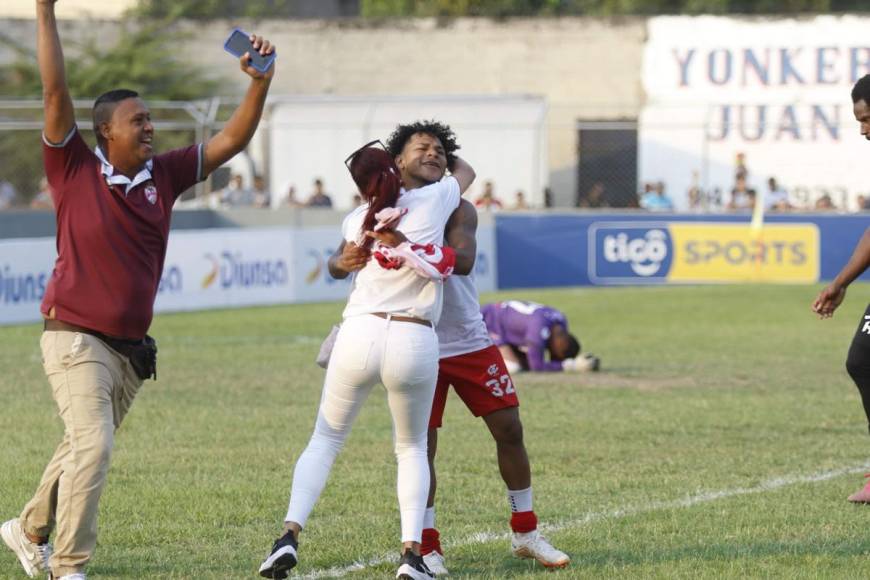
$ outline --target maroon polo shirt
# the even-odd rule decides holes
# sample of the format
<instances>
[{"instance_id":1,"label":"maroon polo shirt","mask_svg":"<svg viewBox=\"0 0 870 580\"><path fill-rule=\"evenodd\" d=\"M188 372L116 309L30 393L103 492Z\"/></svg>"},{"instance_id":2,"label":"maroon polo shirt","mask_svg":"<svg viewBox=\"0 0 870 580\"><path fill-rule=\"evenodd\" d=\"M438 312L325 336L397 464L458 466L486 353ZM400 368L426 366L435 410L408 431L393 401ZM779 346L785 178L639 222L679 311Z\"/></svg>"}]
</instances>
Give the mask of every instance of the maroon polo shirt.
<instances>
[{"instance_id":1,"label":"maroon polo shirt","mask_svg":"<svg viewBox=\"0 0 870 580\"><path fill-rule=\"evenodd\" d=\"M43 142L45 174L52 190L57 222L57 260L41 306L42 314L47 317L53 307L56 319L121 338L139 339L145 335L153 318L153 307L165 259L172 208L178 195L202 179L203 146L195 145L154 156L150 171L151 177L126 191L126 185L109 185L99 158L86 144L76 128L60 147Z\"/></svg>"}]
</instances>

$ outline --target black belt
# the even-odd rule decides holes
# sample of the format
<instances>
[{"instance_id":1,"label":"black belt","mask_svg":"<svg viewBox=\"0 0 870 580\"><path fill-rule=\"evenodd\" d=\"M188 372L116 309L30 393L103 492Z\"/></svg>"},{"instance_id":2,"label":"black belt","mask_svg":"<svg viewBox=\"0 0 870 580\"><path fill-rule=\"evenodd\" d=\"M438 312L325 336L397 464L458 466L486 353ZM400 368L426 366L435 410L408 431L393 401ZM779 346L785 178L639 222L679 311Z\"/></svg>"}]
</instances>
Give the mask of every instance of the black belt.
<instances>
[{"instance_id":1,"label":"black belt","mask_svg":"<svg viewBox=\"0 0 870 580\"><path fill-rule=\"evenodd\" d=\"M142 340L138 340L114 338L97 331L55 319L45 319L43 328L47 331L63 331L83 333L96 337L105 343L118 353L129 358L134 348L142 344Z\"/></svg>"}]
</instances>

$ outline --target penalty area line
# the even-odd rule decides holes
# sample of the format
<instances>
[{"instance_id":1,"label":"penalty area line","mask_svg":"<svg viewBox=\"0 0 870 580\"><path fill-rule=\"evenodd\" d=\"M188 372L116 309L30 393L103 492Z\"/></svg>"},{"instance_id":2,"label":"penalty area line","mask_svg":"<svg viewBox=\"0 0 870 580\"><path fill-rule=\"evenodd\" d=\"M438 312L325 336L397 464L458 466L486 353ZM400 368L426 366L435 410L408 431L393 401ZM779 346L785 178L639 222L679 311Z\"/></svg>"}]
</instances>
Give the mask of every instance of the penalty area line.
<instances>
[{"instance_id":1,"label":"penalty area line","mask_svg":"<svg viewBox=\"0 0 870 580\"><path fill-rule=\"evenodd\" d=\"M870 470L870 463L800 475L788 475L765 480L754 486L735 488L691 494L679 499L663 501L656 501L641 505L588 513L578 518L558 523L540 525L541 530L547 532L556 532L579 527L600 521L623 518L656 511L685 508L733 497L770 492L795 485L817 483L831 480L846 475L864 472ZM349 565L313 570L298 577L307 579L343 577L348 574L379 566L386 563L397 562L397 555L392 553L357 561ZM510 533L480 532L452 542L444 542L444 547L461 547L498 541L504 541L510 538Z\"/></svg>"}]
</instances>

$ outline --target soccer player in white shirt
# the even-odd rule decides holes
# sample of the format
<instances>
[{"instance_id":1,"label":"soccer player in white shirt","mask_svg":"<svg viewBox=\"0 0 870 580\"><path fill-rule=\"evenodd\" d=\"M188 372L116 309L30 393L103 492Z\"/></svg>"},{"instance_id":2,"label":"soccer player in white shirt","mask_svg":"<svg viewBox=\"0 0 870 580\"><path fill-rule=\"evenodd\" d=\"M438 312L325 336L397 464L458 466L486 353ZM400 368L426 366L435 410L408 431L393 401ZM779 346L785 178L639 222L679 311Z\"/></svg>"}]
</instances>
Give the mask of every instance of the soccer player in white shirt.
<instances>
[{"instance_id":1,"label":"soccer player in white shirt","mask_svg":"<svg viewBox=\"0 0 870 580\"><path fill-rule=\"evenodd\" d=\"M429 569L440 575L447 573L434 516L434 501L436 486L434 459L437 448L437 430L440 426L448 389L451 385L475 416L482 416L496 442L499 467L511 506L512 552L518 557L535 559L547 567L563 567L569 565L570 557L555 548L537 531L537 518L532 508L531 472L524 442L515 389L498 348L493 344L481 315L478 295L471 275L476 255L477 214L473 204L463 199L448 221L445 241L456 253L455 275L445 280L443 313L436 327L440 346L439 375L429 428L429 455L431 482L424 526L422 552ZM437 123L425 122L399 127L388 140L387 147L394 154L404 150L415 136L426 133L446 145L448 157L456 151L454 135L449 128ZM403 181L413 168L400 165ZM436 183L443 173L432 173L428 178Z\"/></svg>"},{"instance_id":2,"label":"soccer player in white shirt","mask_svg":"<svg viewBox=\"0 0 870 580\"><path fill-rule=\"evenodd\" d=\"M427 429L438 370L438 343L434 328L441 312L443 283L421 275L411 267L384 267L382 243L395 247L407 240L424 245L442 245L446 222L475 176L471 167L461 159L451 159L451 177L442 178L449 163L444 147L437 139L421 134L410 140L403 152L395 159L382 148L366 146L348 158L350 171L366 203L351 212L342 224L343 242L328 262L332 277L344 278L353 273L354 281L325 376L322 398L312 438L296 464L284 531L259 569L262 577L284 579L297 562L298 537L328 479L330 469L373 385L383 383L393 419L398 472L397 492L400 506L402 557L396 578L415 580L433 578L419 553L429 482L427 455ZM376 231L377 213L391 206L406 212L393 229Z\"/></svg>"}]
</instances>

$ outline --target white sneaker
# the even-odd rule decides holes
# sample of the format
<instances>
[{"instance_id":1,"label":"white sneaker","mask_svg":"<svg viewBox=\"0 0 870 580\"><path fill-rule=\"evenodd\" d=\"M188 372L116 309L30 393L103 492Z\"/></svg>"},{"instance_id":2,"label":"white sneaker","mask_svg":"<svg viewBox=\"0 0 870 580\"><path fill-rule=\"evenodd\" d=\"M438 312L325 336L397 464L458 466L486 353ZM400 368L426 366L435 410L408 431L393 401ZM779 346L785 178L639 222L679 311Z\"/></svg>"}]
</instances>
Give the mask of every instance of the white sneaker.
<instances>
[{"instance_id":1,"label":"white sneaker","mask_svg":"<svg viewBox=\"0 0 870 580\"><path fill-rule=\"evenodd\" d=\"M48 543L38 544L31 541L25 534L18 518L4 522L0 528L0 535L8 547L15 553L28 576L32 578L36 577L38 573L46 573L49 569L48 561L52 553L52 546Z\"/></svg>"},{"instance_id":2,"label":"white sneaker","mask_svg":"<svg viewBox=\"0 0 870 580\"><path fill-rule=\"evenodd\" d=\"M74 574L66 575L58 578L55 580L86 580L86 575L83 573L75 573Z\"/></svg>"},{"instance_id":3,"label":"white sneaker","mask_svg":"<svg viewBox=\"0 0 870 580\"><path fill-rule=\"evenodd\" d=\"M533 558L546 567L551 568L561 568L566 566L570 563L570 559L568 555L554 548L538 530L527 533L513 533L511 542L513 555L517 557L530 559Z\"/></svg>"},{"instance_id":4,"label":"white sneaker","mask_svg":"<svg viewBox=\"0 0 870 580\"><path fill-rule=\"evenodd\" d=\"M446 568L444 557L442 554L436 551L423 555L424 562L432 573L438 576L446 576L450 574Z\"/></svg>"}]
</instances>

